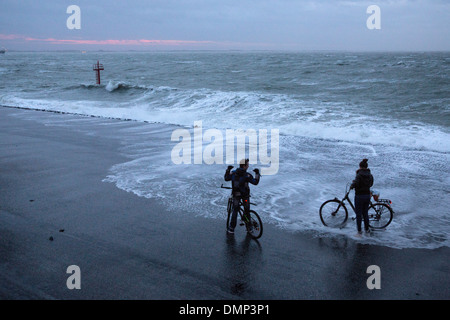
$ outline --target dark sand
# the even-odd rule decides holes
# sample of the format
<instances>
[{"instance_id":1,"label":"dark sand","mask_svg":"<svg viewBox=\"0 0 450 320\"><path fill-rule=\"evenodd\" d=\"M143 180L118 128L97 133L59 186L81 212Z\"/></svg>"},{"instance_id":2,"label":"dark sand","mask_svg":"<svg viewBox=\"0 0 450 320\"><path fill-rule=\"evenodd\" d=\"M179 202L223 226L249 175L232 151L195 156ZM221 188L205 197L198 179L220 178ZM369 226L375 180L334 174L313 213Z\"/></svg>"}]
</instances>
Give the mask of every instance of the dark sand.
<instances>
[{"instance_id":1,"label":"dark sand","mask_svg":"<svg viewBox=\"0 0 450 320\"><path fill-rule=\"evenodd\" d=\"M396 249L372 245L363 245L350 238L322 239L310 234L288 232L266 223L263 237L257 242L246 237L243 228L238 228L234 237L226 237L224 220L189 216L180 212L167 212L163 203L137 196L119 189L112 183L102 182L111 166L126 160L118 151L118 143L110 134L90 136L67 127L47 126L32 120L24 120L11 114L42 117L43 112L0 107L0 299L269 299L450 299L450 248L433 249ZM81 270L81 290L68 290L66 268L71 265L78 265ZM378 265L381 269L381 289L369 290L365 283L369 276L366 272L368 265ZM66 115L51 114L63 119ZM105 132L112 129L105 125Z\"/></svg>"}]
</instances>

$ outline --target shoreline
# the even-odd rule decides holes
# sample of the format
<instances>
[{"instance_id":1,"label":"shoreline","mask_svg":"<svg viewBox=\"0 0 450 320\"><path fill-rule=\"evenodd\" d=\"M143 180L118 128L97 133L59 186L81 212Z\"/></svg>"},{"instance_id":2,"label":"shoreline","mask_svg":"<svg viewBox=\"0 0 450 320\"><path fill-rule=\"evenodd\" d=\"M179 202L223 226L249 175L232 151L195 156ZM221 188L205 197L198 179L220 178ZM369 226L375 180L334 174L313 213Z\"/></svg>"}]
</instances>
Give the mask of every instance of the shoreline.
<instances>
[{"instance_id":1,"label":"shoreline","mask_svg":"<svg viewBox=\"0 0 450 320\"><path fill-rule=\"evenodd\" d=\"M169 210L161 201L143 197L118 189L113 183L103 182L112 166L127 160L119 151L119 140L113 138L112 128L105 126L93 137L69 127L46 125L21 117L57 117L64 121L67 113L19 107L1 106L0 111L0 257L0 299L108 299L229 300L234 299L261 300L334 299L450 299L450 248L426 249L399 249L360 243L350 238L320 238L308 233L287 231L266 223L263 237L257 242L246 237L243 228L238 227L234 237L228 237L225 232L225 220L195 216ZM79 265L81 272L81 290L69 290L65 284L70 275L65 271L69 265ZM381 289L368 290L366 283L369 275L366 268L371 265L379 265L381 272ZM132 127L138 122L104 117L100 119ZM88 123L91 116L68 113L70 117L83 117Z\"/></svg>"}]
</instances>

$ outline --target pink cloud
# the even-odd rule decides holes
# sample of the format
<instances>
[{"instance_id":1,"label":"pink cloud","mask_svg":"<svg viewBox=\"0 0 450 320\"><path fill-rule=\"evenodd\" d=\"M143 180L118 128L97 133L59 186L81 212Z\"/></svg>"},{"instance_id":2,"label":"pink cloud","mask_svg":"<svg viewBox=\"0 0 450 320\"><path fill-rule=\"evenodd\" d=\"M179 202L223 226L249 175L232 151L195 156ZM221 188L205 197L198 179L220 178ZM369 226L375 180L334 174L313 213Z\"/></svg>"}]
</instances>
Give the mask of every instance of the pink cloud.
<instances>
[{"instance_id":1,"label":"pink cloud","mask_svg":"<svg viewBox=\"0 0 450 320\"><path fill-rule=\"evenodd\" d=\"M96 40L68 39L61 39L49 38L43 39L30 37L21 35L9 34L0 34L0 40L19 40L41 42L46 42L54 44L65 44L88 45L154 45L169 45L173 46L188 45L212 44L216 42L210 41L179 40L169 40L147 39L118 39Z\"/></svg>"},{"instance_id":2,"label":"pink cloud","mask_svg":"<svg viewBox=\"0 0 450 320\"><path fill-rule=\"evenodd\" d=\"M10 40L23 39L24 37L20 35L12 34L0 34L0 40Z\"/></svg>"}]
</instances>

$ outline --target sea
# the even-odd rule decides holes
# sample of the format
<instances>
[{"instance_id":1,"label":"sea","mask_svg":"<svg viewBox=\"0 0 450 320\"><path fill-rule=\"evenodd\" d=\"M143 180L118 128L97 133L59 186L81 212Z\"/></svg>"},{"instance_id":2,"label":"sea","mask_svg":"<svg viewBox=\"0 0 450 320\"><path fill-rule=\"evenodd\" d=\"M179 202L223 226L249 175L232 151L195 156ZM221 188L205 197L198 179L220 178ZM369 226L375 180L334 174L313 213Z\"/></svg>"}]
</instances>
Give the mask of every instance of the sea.
<instances>
[{"instance_id":1,"label":"sea","mask_svg":"<svg viewBox=\"0 0 450 320\"><path fill-rule=\"evenodd\" d=\"M192 133L193 142L195 130L225 133L229 130L279 131L276 150L272 145L271 153L278 155L278 169L275 174L263 175L259 184L251 187L253 207L264 221L288 232L306 232L318 237L340 238L353 236L356 232L353 212L348 205L350 220L344 228L334 229L323 226L319 217L319 207L325 200L343 197L361 159L367 158L375 182L373 188L380 192L380 198L391 200L395 218L387 228L363 237L359 242L398 248L420 248L433 249L450 245L450 52L322 52L226 51L156 51L152 52L10 52L0 56L0 105L64 113L58 117L48 117L44 124L77 127L82 133L95 135L98 127L111 126L126 160L108 169L103 181L138 196L160 200L175 214L197 215L215 219L225 227L226 207L229 190L219 188L225 183L223 176L228 165L225 160L212 163L173 163L173 150L182 140L172 136L179 129ZM103 66L100 85L96 84L93 66L98 60ZM250 164L249 173L254 168L263 168L268 165L258 158ZM200 153L211 146L211 140L202 138ZM215 136L217 144L227 150L226 140ZM232 165L238 166L237 153ZM245 143L249 153L251 141ZM192 143L192 158L196 151Z\"/></svg>"}]
</instances>

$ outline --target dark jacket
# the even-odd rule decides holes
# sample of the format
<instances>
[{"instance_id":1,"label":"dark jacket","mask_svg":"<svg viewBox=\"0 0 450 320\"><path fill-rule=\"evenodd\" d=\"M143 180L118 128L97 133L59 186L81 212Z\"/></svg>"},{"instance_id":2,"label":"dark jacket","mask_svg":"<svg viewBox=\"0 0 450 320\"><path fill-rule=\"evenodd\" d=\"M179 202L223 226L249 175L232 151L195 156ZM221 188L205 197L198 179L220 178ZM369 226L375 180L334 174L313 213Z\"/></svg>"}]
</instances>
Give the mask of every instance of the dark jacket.
<instances>
[{"instance_id":1,"label":"dark jacket","mask_svg":"<svg viewBox=\"0 0 450 320\"><path fill-rule=\"evenodd\" d=\"M254 179L252 175L242 168L238 168L232 172L227 169L224 176L225 181L232 181L232 191L234 196L249 197L250 193L249 183L256 185L259 183L260 178L260 174L257 172Z\"/></svg>"},{"instance_id":2,"label":"dark jacket","mask_svg":"<svg viewBox=\"0 0 450 320\"><path fill-rule=\"evenodd\" d=\"M374 180L372 175L370 171L370 169L360 169L356 171L356 176L352 183L351 188L355 188L355 194L358 195L370 195L370 189L373 185Z\"/></svg>"}]
</instances>

